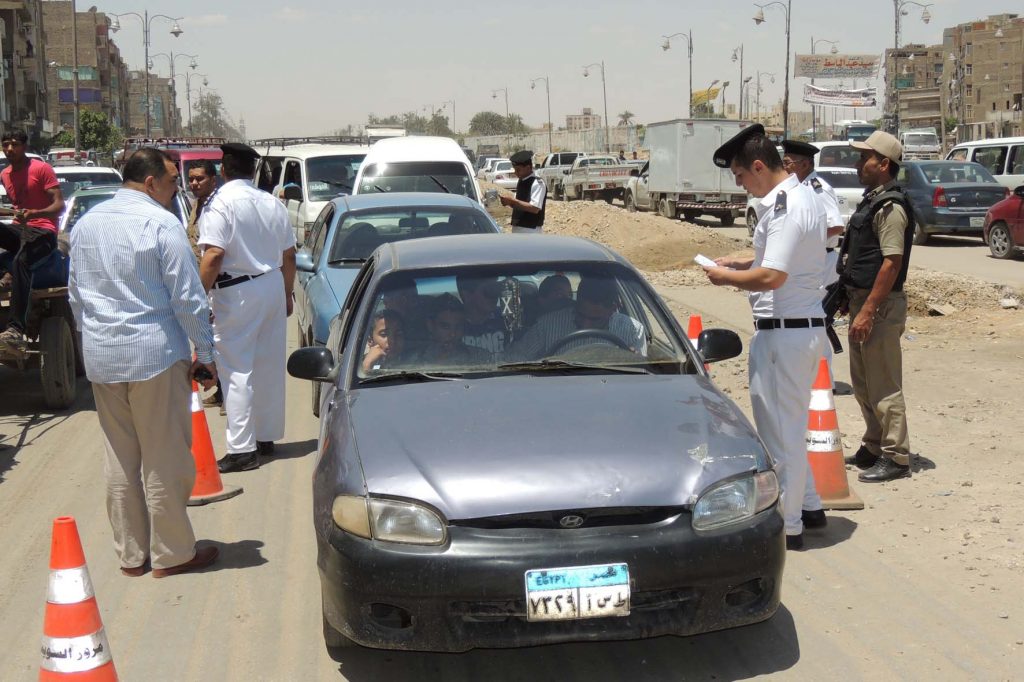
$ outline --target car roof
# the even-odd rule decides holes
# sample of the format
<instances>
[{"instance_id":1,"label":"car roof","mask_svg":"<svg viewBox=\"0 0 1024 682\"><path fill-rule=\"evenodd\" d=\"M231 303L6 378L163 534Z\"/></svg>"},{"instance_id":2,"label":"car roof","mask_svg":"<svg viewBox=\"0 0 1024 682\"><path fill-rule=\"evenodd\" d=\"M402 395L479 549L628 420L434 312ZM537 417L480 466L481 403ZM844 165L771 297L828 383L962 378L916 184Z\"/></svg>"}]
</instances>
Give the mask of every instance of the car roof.
<instances>
[{"instance_id":1,"label":"car roof","mask_svg":"<svg viewBox=\"0 0 1024 682\"><path fill-rule=\"evenodd\" d=\"M459 145L450 138L425 136L407 136L401 137L386 138L378 141L370 148L367 158L367 163L387 162L394 161L398 162L413 161L456 161L470 163Z\"/></svg>"},{"instance_id":2,"label":"car roof","mask_svg":"<svg viewBox=\"0 0 1024 682\"><path fill-rule=\"evenodd\" d=\"M835 166L821 166L814 168L815 172L827 172L845 174L856 174L856 169L851 167Z\"/></svg>"},{"instance_id":3,"label":"car roof","mask_svg":"<svg viewBox=\"0 0 1024 682\"><path fill-rule=\"evenodd\" d=\"M452 194L421 192L397 192L393 193L375 193L356 195L342 195L331 200L343 210L349 211L369 209L404 208L408 207L471 208L482 210L481 204L461 194Z\"/></svg>"},{"instance_id":4,"label":"car roof","mask_svg":"<svg viewBox=\"0 0 1024 682\"><path fill-rule=\"evenodd\" d=\"M989 146L1005 144L1019 144L1024 143L1024 137L1019 136L1017 137L1011 137L993 138L969 141L959 143L953 148L969 148L977 146Z\"/></svg>"},{"instance_id":5,"label":"car roof","mask_svg":"<svg viewBox=\"0 0 1024 682\"><path fill-rule=\"evenodd\" d=\"M60 175L62 174L71 175L82 173L83 174L87 173L91 174L99 172L119 177L121 177L120 173L115 169L109 167L99 166L55 166L54 169L55 174Z\"/></svg>"},{"instance_id":6,"label":"car roof","mask_svg":"<svg viewBox=\"0 0 1024 682\"><path fill-rule=\"evenodd\" d=\"M630 267L628 261L603 245L579 237L543 236L516 234L476 234L416 239L388 243L379 248L377 254L377 270L381 275L390 272L472 265L497 265L523 263L534 263L541 267L546 263L585 262L599 262L616 263Z\"/></svg>"},{"instance_id":7,"label":"car roof","mask_svg":"<svg viewBox=\"0 0 1024 682\"><path fill-rule=\"evenodd\" d=\"M364 145L338 144L305 143L283 146L273 146L268 149L265 147L257 149L264 157L291 157L304 160L318 157L363 154L368 153L369 147Z\"/></svg>"},{"instance_id":8,"label":"car roof","mask_svg":"<svg viewBox=\"0 0 1024 682\"><path fill-rule=\"evenodd\" d=\"M72 195L72 197L98 195L113 193L122 188L122 185L116 184L111 184L107 185L94 185L76 190Z\"/></svg>"}]
</instances>

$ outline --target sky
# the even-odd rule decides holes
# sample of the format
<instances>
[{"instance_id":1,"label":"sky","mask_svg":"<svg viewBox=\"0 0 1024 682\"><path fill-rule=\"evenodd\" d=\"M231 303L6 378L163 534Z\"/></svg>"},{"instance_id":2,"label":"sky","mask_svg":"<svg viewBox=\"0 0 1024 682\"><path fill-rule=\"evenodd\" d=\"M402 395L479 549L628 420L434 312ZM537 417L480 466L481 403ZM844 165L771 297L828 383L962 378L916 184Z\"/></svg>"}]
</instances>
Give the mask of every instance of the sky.
<instances>
[{"instance_id":1,"label":"sky","mask_svg":"<svg viewBox=\"0 0 1024 682\"><path fill-rule=\"evenodd\" d=\"M97 0L97 9L109 13L132 12L181 16L182 36L170 35L171 22L151 18L151 53L197 53L199 66L235 121L244 120L248 137L319 135L366 122L368 114L421 113L454 105L454 129L464 132L473 113L489 110L504 114L506 88L510 110L535 127L547 122L544 81L531 90L530 79L549 78L553 125L565 126L565 116L587 107L604 116L600 66L583 78L583 65L604 61L609 119L628 109L640 123L685 117L688 80L686 42L676 37L669 51L661 50L664 34L693 31L693 89L705 89L714 79L732 81L725 94L727 104L738 102L739 63L731 60L734 47L744 45L744 76L773 71L777 78L762 77L762 108L782 98L786 52L785 15L777 3L765 9L766 23L755 25L756 5L745 0L699 2L692 0L587 0L494 2L387 0L380 2L277 0L165 1ZM837 40L840 52L880 54L894 43L892 0L792 0L791 53L808 53L811 40ZM943 28L1020 8L1007 0L933 0L927 26L916 6L908 4L902 43L941 43ZM141 68L143 57L141 21L125 16L114 38L132 68ZM805 79L791 79L790 110L808 110L799 98ZM187 119L183 74L190 60L178 58L179 106ZM155 73L168 76L167 58L154 58ZM88 9L88 0L77 0L79 12ZM868 110L863 118L878 117L878 110ZM819 42L818 52L831 46ZM880 78L871 83L884 89Z\"/></svg>"}]
</instances>

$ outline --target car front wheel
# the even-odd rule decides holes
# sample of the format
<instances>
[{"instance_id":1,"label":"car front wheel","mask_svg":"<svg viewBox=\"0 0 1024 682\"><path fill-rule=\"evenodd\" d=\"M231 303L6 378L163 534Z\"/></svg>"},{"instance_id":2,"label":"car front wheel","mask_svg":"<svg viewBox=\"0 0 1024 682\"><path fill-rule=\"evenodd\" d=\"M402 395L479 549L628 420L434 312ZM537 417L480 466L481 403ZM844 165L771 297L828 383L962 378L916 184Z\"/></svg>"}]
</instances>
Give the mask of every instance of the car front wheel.
<instances>
[{"instance_id":1,"label":"car front wheel","mask_svg":"<svg viewBox=\"0 0 1024 682\"><path fill-rule=\"evenodd\" d=\"M748 235L753 238L754 231L757 223L757 219L756 212L753 208L748 208L746 215L746 223L748 230Z\"/></svg>"},{"instance_id":2,"label":"car front wheel","mask_svg":"<svg viewBox=\"0 0 1024 682\"><path fill-rule=\"evenodd\" d=\"M929 237L922 224L918 222L915 225L913 240L912 239L914 245L924 245L928 243Z\"/></svg>"},{"instance_id":3,"label":"car front wheel","mask_svg":"<svg viewBox=\"0 0 1024 682\"><path fill-rule=\"evenodd\" d=\"M992 256L998 259L1011 259L1015 254L1016 247L1014 243L1008 227L1005 223L999 222L991 226L989 234L989 245Z\"/></svg>"},{"instance_id":4,"label":"car front wheel","mask_svg":"<svg viewBox=\"0 0 1024 682\"><path fill-rule=\"evenodd\" d=\"M626 192L624 196L624 201L627 212L636 212L636 207L635 203L633 199L632 193Z\"/></svg>"}]
</instances>

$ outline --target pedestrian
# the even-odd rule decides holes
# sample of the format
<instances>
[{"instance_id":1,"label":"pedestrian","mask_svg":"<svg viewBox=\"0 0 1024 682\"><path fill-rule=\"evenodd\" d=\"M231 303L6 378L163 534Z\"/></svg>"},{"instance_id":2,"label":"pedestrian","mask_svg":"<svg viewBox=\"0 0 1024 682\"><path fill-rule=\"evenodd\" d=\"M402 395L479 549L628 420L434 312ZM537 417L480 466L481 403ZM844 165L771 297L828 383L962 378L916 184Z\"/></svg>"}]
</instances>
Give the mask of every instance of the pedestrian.
<instances>
[{"instance_id":1,"label":"pedestrian","mask_svg":"<svg viewBox=\"0 0 1024 682\"><path fill-rule=\"evenodd\" d=\"M836 265L838 261L838 248L845 226L839 207L837 196L831 185L819 175L814 166L814 157L820 150L814 145L795 140L784 140L782 144L784 152L783 165L787 172L795 174L802 183L812 189L826 227L826 286L838 280Z\"/></svg>"},{"instance_id":2,"label":"pedestrian","mask_svg":"<svg viewBox=\"0 0 1024 682\"><path fill-rule=\"evenodd\" d=\"M92 383L98 420L104 437L107 509L123 574L133 577L141 576L150 564L157 578L206 567L217 559L217 547L198 547L186 510L196 474L191 448L190 382L202 368L215 378L210 308L180 220L171 212L179 179L175 164L162 152L151 147L137 150L123 168L123 185L112 198L88 211L72 231L69 300L82 336L82 347L87 377ZM189 341L194 345L197 359L190 362ZM213 378L201 381L208 388Z\"/></svg>"},{"instance_id":3,"label":"pedestrian","mask_svg":"<svg viewBox=\"0 0 1024 682\"><path fill-rule=\"evenodd\" d=\"M542 233L544 222L547 190L544 181L535 175L532 161L533 151L520 151L510 157L514 172L518 180L515 196L500 195L501 205L512 207L513 211L511 221L512 233Z\"/></svg>"},{"instance_id":4,"label":"pedestrian","mask_svg":"<svg viewBox=\"0 0 1024 682\"><path fill-rule=\"evenodd\" d=\"M758 218L753 237L754 258L718 258L715 266L703 268L712 284L733 286L748 291L753 314L755 331L749 347L750 392L755 425L776 465L780 478L787 549L802 549L804 527L821 527L827 522L819 500L805 500L808 469L805 439L811 386L826 343L824 314L821 303L825 263L825 232L812 191L783 169L782 159L759 123L744 129L716 151L712 161L721 168L731 168L738 184L760 200L754 207Z\"/></svg>"},{"instance_id":5,"label":"pedestrian","mask_svg":"<svg viewBox=\"0 0 1024 682\"><path fill-rule=\"evenodd\" d=\"M221 144L223 185L208 202L199 221L199 244L203 251L199 273L212 301L217 366L220 371L227 419L227 454L217 462L221 473L258 469L261 457L273 454L275 441L283 438L285 423L286 319L292 313L295 272L295 241L285 206L271 195L257 189L251 181L259 155L251 147L238 143Z\"/></svg>"},{"instance_id":6,"label":"pedestrian","mask_svg":"<svg viewBox=\"0 0 1024 682\"><path fill-rule=\"evenodd\" d=\"M877 130L863 142L850 142L861 154L856 168L860 182L867 188L863 199L847 225L840 256L840 280L845 284L849 300L850 325L849 330L851 383L866 424L861 446L847 461L864 470L857 478L863 482L884 482L910 475L910 445L902 383L902 354L900 343L907 319L907 298L903 289L908 272L914 227L914 219L909 198L896 182L903 151L900 142L890 134Z\"/></svg>"},{"instance_id":7,"label":"pedestrian","mask_svg":"<svg viewBox=\"0 0 1024 682\"><path fill-rule=\"evenodd\" d=\"M10 313L6 329L0 332L0 346L7 346L16 350L23 350L32 283L32 267L46 258L57 248L57 221L65 206L58 181L51 166L40 159L30 158L26 155L27 135L22 131L6 131L2 137L2 149L10 164L0 172L0 179L15 210L14 224L0 223L0 248L10 253L12 257L10 271L0 278L0 291L7 290L11 293Z\"/></svg>"}]
</instances>

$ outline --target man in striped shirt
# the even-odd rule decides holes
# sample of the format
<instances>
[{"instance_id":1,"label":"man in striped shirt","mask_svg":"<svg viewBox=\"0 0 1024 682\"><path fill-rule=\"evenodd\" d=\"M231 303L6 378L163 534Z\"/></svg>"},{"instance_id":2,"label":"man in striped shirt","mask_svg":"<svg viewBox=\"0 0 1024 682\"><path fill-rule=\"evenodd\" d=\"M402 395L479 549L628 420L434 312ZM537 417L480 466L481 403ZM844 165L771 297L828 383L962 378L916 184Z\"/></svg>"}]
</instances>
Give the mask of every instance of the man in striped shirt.
<instances>
[{"instance_id":1,"label":"man in striped shirt","mask_svg":"<svg viewBox=\"0 0 1024 682\"><path fill-rule=\"evenodd\" d=\"M217 547L198 548L186 509L196 475L191 450L190 380L203 368L209 374L202 382L208 389L216 381L210 309L187 237L178 219L167 210L175 199L178 175L174 163L160 150L145 148L135 151L123 169L124 185L111 199L93 208L77 223L71 235L70 302L83 337L83 353L87 375L91 380L106 452L107 507L123 574L134 577L144 574L150 564L157 579L207 566L217 559ZM190 363L190 341L195 347L197 360Z\"/></svg>"}]
</instances>

